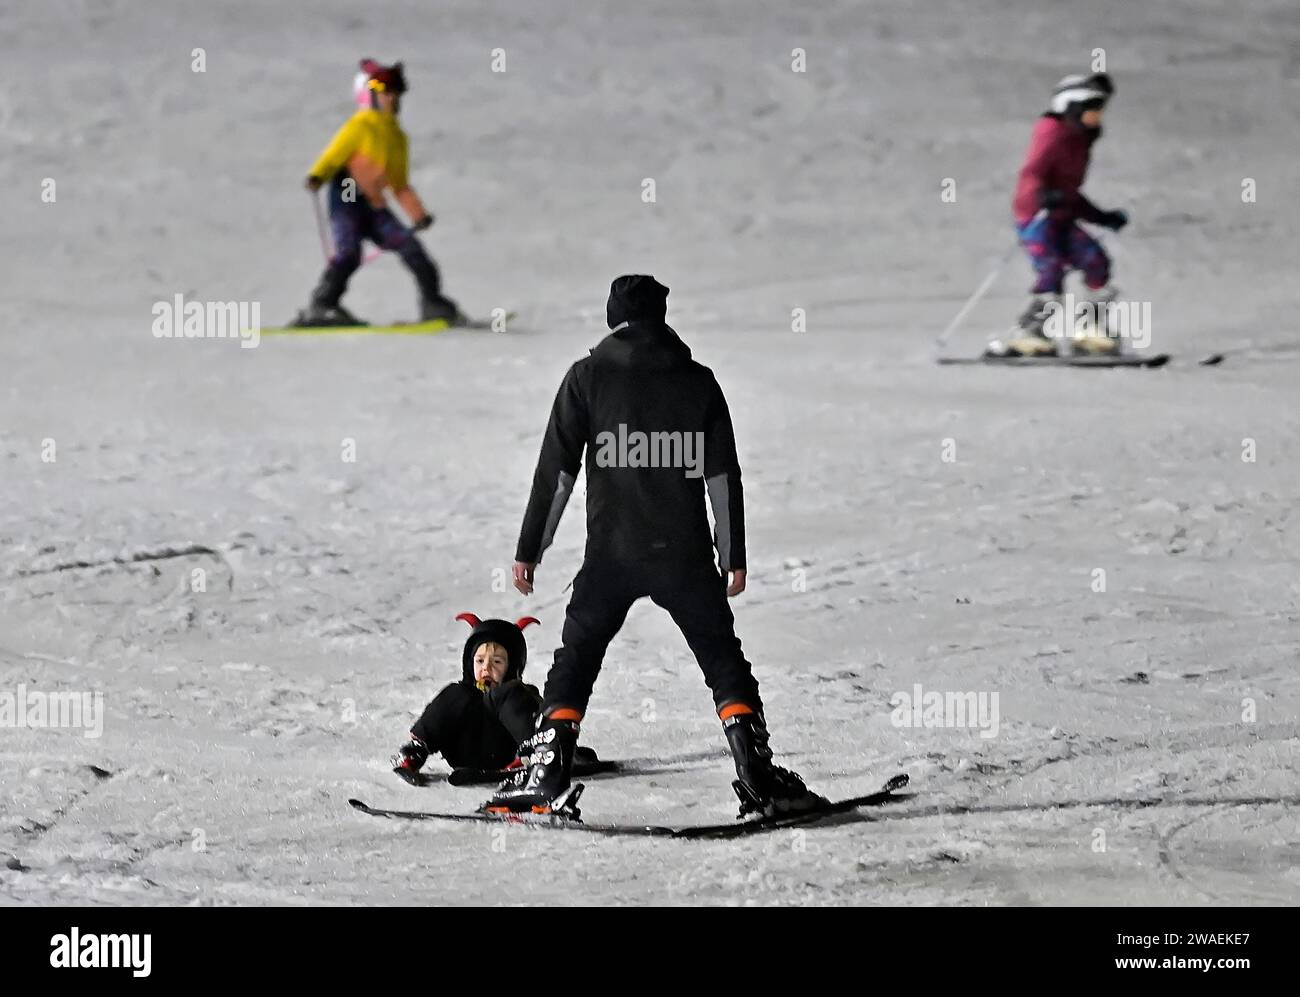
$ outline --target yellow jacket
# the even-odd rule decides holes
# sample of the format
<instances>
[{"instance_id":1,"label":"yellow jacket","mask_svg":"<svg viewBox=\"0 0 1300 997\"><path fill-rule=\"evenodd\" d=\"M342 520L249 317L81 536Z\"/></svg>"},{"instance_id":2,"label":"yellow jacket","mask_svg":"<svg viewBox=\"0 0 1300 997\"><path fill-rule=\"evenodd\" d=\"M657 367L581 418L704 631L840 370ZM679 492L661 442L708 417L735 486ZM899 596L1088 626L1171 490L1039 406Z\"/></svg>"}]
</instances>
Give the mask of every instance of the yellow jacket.
<instances>
[{"instance_id":1,"label":"yellow jacket","mask_svg":"<svg viewBox=\"0 0 1300 997\"><path fill-rule=\"evenodd\" d=\"M427 215L426 209L408 182L408 147L407 138L394 115L370 108L358 109L338 131L310 170L310 175L327 182L344 167L374 208L386 208L385 189L391 188L404 213L414 222Z\"/></svg>"}]
</instances>

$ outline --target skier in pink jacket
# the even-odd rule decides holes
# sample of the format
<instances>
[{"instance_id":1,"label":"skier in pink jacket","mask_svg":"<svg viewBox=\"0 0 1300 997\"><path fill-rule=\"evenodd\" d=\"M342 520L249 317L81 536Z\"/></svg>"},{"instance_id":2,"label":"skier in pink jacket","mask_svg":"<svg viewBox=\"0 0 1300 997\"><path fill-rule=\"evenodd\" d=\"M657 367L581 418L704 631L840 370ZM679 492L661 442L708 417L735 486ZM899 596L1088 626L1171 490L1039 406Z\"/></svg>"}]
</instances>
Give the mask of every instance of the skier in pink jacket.
<instances>
[{"instance_id":1,"label":"skier in pink jacket","mask_svg":"<svg viewBox=\"0 0 1300 997\"><path fill-rule=\"evenodd\" d=\"M1029 256L1037 277L1030 291L1034 298L1019 320L1021 335L1017 352L1052 353L1056 345L1046 338L1043 325L1059 302L1066 273L1073 268L1081 271L1094 305L1103 308L1118 296L1110 286L1110 260L1100 244L1077 223L1081 221L1118 231L1129 221L1125 211L1102 211L1081 192L1094 142L1100 137L1102 113L1115 88L1107 74L1066 76L1055 88L1049 110L1035 124L1013 198L1013 214L1018 236ZM1103 337L1088 349L1111 352L1118 344Z\"/></svg>"}]
</instances>

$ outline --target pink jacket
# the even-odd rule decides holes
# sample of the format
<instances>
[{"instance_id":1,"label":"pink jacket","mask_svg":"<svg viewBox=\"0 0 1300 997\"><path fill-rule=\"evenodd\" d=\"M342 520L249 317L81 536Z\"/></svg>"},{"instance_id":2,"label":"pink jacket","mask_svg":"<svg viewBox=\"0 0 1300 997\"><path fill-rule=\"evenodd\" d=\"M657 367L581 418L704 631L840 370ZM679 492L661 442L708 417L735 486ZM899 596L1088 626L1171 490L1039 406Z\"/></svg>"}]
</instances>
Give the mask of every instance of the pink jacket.
<instances>
[{"instance_id":1,"label":"pink jacket","mask_svg":"<svg viewBox=\"0 0 1300 997\"><path fill-rule=\"evenodd\" d=\"M1048 114L1040 117L1034 127L1013 197L1013 214L1017 225L1023 226L1038 212L1040 191L1059 190L1063 196L1062 204L1051 212L1052 219L1064 221L1080 220L1095 221L1103 214L1080 190L1088 169L1091 145L1098 135L1059 116Z\"/></svg>"}]
</instances>

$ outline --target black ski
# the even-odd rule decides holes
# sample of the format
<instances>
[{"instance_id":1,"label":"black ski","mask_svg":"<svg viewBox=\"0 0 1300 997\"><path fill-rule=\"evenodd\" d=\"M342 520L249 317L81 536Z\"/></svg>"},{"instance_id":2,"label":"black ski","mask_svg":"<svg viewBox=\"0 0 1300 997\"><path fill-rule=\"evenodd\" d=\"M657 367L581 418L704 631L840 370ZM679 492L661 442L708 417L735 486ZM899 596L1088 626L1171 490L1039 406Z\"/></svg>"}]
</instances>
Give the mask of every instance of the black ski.
<instances>
[{"instance_id":1,"label":"black ski","mask_svg":"<svg viewBox=\"0 0 1300 997\"><path fill-rule=\"evenodd\" d=\"M448 784L455 786L497 785L513 774L514 770L483 768L456 768L451 771L446 780ZM572 774L577 777L619 772L622 766L618 761L610 760L606 761L598 760L585 761L575 760L573 765Z\"/></svg>"},{"instance_id":2,"label":"black ski","mask_svg":"<svg viewBox=\"0 0 1300 997\"><path fill-rule=\"evenodd\" d=\"M672 826L644 824L594 823L571 817L529 814L453 813L391 810L371 807L356 798L348 801L353 808L376 817L416 820L495 823L548 829L578 831L614 836L662 837L680 839L726 839L787 828L810 826L864 807L884 805L902 799L896 792L908 784L908 775L899 774L892 777L877 793L831 802L817 809L713 825ZM573 799L582 793L582 784L575 784Z\"/></svg>"},{"instance_id":3,"label":"black ski","mask_svg":"<svg viewBox=\"0 0 1300 997\"><path fill-rule=\"evenodd\" d=\"M373 808L358 799L349 799L349 804L355 809L372 816L421 821L445 821L502 824L561 830L575 830L610 835L643 836L673 836L674 828L651 825L622 825L591 823L557 815L522 814L501 814L477 812L465 813L406 811ZM579 783L574 786L574 796L581 794L583 784Z\"/></svg>"},{"instance_id":4,"label":"black ski","mask_svg":"<svg viewBox=\"0 0 1300 997\"><path fill-rule=\"evenodd\" d=\"M979 365L1029 367L1146 368L1150 369L1162 367L1170 361L1171 354L1120 354L1116 355L1034 356L999 356L989 355L974 357L939 356L936 361L942 365Z\"/></svg>"},{"instance_id":5,"label":"black ski","mask_svg":"<svg viewBox=\"0 0 1300 997\"><path fill-rule=\"evenodd\" d=\"M762 832L822 823L835 816L849 813L860 808L884 805L902 798L895 794L909 783L909 776L903 772L888 779L880 790L869 795L830 802L826 805L815 810L756 818L725 824L681 828L673 837L695 839L726 839Z\"/></svg>"}]
</instances>

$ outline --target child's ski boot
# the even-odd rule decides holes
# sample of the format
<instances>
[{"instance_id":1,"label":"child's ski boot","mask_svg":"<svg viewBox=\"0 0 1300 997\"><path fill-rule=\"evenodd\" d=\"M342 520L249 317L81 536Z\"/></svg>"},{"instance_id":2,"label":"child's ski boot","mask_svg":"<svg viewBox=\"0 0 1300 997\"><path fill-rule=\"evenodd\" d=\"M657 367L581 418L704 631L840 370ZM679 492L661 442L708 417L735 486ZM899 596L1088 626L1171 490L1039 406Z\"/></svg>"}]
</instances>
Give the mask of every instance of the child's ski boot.
<instances>
[{"instance_id":1,"label":"child's ski boot","mask_svg":"<svg viewBox=\"0 0 1300 997\"><path fill-rule=\"evenodd\" d=\"M1054 339L1047 334L1046 325L1054 310L1059 308L1059 297L1055 295L1036 295L1019 318L1011 335L1006 341L996 340L989 343L984 355L994 357L1023 356L1051 356L1060 353L1059 346L1066 338Z\"/></svg>"},{"instance_id":2,"label":"child's ski boot","mask_svg":"<svg viewBox=\"0 0 1300 997\"><path fill-rule=\"evenodd\" d=\"M404 744L392 758L393 768L394 773L413 785L420 785L421 781L419 772L429 755L429 750L421 739L412 734L411 740Z\"/></svg>"}]
</instances>

